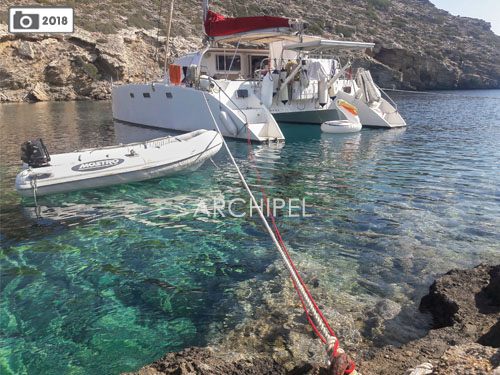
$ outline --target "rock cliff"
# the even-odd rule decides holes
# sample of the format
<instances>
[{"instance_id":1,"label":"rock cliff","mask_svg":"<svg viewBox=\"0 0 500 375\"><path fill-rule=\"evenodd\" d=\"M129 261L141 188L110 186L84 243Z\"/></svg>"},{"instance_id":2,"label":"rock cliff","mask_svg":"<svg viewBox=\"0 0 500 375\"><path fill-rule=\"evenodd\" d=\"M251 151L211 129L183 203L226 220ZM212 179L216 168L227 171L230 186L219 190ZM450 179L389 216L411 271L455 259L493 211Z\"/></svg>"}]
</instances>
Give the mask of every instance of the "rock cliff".
<instances>
[{"instance_id":1,"label":"rock cliff","mask_svg":"<svg viewBox=\"0 0 500 375\"><path fill-rule=\"evenodd\" d=\"M491 32L489 23L480 20L464 17L457 17L437 8L427 0L333 0L321 2L317 0L250 1L240 0L213 0L210 5L213 10L228 16L259 15L278 15L301 18L310 25L307 33L326 37L376 42L376 47L356 62L358 66L368 67L380 86L410 89L464 89L500 87L500 37ZM103 0L98 2L89 0L36 0L39 5L73 6L75 10L75 34L8 34L7 29L7 12L10 5L34 5L30 0L15 1L8 0L0 5L0 101L68 100L77 99L104 99L110 97L110 80L125 80L137 81L147 79L162 72L164 60L164 33L160 32L159 44L156 38L160 4L163 9L161 25L164 27L169 0ZM172 58L199 48L202 44L202 2L193 0L176 1L170 48Z\"/></svg>"}]
</instances>

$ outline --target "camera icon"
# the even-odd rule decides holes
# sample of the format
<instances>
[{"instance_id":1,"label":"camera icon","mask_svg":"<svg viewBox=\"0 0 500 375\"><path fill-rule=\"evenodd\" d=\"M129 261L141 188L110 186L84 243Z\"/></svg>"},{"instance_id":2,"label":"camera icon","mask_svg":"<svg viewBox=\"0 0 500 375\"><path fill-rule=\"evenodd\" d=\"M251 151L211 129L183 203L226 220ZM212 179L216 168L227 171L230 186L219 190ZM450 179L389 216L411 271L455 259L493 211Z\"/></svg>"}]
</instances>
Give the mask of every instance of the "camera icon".
<instances>
[{"instance_id":1,"label":"camera icon","mask_svg":"<svg viewBox=\"0 0 500 375\"><path fill-rule=\"evenodd\" d=\"M16 29L26 29L30 30L35 29L39 29L39 15L37 14L24 14L20 11L16 11L13 17L13 28Z\"/></svg>"}]
</instances>

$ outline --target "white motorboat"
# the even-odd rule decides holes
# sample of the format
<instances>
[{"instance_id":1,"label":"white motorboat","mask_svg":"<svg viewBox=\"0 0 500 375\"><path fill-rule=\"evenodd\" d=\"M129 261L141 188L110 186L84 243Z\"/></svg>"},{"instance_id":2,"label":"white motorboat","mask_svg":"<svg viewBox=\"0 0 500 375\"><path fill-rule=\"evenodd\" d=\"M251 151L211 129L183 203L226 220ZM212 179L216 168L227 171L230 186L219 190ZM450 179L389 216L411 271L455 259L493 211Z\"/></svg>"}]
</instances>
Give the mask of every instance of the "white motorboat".
<instances>
[{"instance_id":1,"label":"white motorboat","mask_svg":"<svg viewBox=\"0 0 500 375\"><path fill-rule=\"evenodd\" d=\"M361 123L365 126L388 127L398 127L407 125L395 106L382 97L383 91L375 85L368 72L359 69L354 75L351 68L353 54L374 47L373 43L327 40L304 34L304 24L297 20L279 17L253 17L225 18L205 8L204 16L204 31L208 44L200 51L191 53L175 60L162 81L115 85L112 90L113 118L126 122L181 131L192 131L202 127L210 129L215 128L209 117L209 106L224 136L245 139L249 136L254 141L284 140L278 122L312 124L321 124L328 120L340 120L339 112L334 103L337 97L357 107ZM208 100L208 105L204 99L204 92Z\"/></svg>"},{"instance_id":2,"label":"white motorboat","mask_svg":"<svg viewBox=\"0 0 500 375\"><path fill-rule=\"evenodd\" d=\"M321 126L321 130L326 133L333 133L338 134L359 132L363 128L359 118L357 108L352 105L341 99L336 99L335 104L339 110L346 118L342 120L333 120L324 122Z\"/></svg>"},{"instance_id":3,"label":"white motorboat","mask_svg":"<svg viewBox=\"0 0 500 375\"><path fill-rule=\"evenodd\" d=\"M16 178L15 188L22 196L43 195L87 189L145 180L164 176L184 170L194 170L219 151L222 146L222 138L218 132L211 130L198 130L193 132L176 136L163 137L147 141L114 146L81 150L69 153L49 155L42 141L38 142L26 142L22 148L23 169Z\"/></svg>"}]
</instances>

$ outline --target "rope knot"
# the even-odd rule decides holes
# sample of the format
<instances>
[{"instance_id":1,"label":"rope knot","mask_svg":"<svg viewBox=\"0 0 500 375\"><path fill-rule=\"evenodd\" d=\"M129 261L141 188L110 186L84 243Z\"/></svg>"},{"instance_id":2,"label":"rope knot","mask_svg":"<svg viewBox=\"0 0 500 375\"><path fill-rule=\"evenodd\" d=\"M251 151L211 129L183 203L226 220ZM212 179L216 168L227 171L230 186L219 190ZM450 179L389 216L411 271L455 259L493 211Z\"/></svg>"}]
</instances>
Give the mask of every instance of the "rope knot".
<instances>
[{"instance_id":1,"label":"rope knot","mask_svg":"<svg viewBox=\"0 0 500 375\"><path fill-rule=\"evenodd\" d=\"M351 374L355 369L354 363L349 356L345 353L339 353L337 356L333 357L331 364L329 368L329 375L344 375Z\"/></svg>"},{"instance_id":2,"label":"rope knot","mask_svg":"<svg viewBox=\"0 0 500 375\"><path fill-rule=\"evenodd\" d=\"M355 369L355 365L351 359L342 349L338 350L339 343L337 338L333 336L330 336L326 344L327 348L326 347L328 357L329 373L331 375L347 375L353 373Z\"/></svg>"},{"instance_id":3,"label":"rope knot","mask_svg":"<svg viewBox=\"0 0 500 375\"><path fill-rule=\"evenodd\" d=\"M327 346L326 350L327 350L328 359L330 360L337 356L337 351L339 343L338 342L337 338L333 336L330 336L327 342Z\"/></svg>"}]
</instances>

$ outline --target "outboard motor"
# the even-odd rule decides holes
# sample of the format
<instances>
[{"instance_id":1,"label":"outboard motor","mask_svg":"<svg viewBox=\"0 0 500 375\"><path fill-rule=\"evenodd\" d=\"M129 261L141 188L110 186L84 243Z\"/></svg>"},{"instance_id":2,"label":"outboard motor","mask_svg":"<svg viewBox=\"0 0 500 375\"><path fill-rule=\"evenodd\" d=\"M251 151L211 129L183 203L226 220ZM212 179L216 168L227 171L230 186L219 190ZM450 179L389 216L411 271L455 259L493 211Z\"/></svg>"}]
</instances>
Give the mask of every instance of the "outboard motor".
<instances>
[{"instance_id":1,"label":"outboard motor","mask_svg":"<svg viewBox=\"0 0 500 375\"><path fill-rule=\"evenodd\" d=\"M28 141L22 144L21 149L21 160L25 163L34 168L49 166L50 156L41 138L37 141Z\"/></svg>"}]
</instances>

